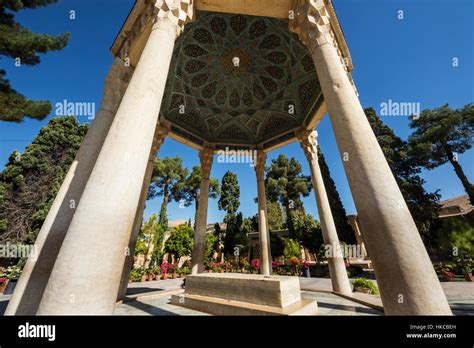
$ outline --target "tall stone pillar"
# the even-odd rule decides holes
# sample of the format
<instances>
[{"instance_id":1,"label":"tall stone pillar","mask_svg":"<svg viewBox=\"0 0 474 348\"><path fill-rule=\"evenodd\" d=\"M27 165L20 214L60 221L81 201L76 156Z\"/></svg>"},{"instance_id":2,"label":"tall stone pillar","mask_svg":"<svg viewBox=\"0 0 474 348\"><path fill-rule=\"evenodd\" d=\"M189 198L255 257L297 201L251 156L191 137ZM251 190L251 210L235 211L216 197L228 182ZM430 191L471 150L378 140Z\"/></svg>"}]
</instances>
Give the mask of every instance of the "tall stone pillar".
<instances>
[{"instance_id":1,"label":"tall stone pillar","mask_svg":"<svg viewBox=\"0 0 474 348\"><path fill-rule=\"evenodd\" d=\"M204 270L204 266L206 243L206 230L207 222L208 202L209 196L210 176L213 160L213 154L214 150L211 148L204 148L199 154L201 165L202 178L200 188L198 208L196 216L194 236L194 241L192 257L191 273L194 274L202 273Z\"/></svg>"},{"instance_id":2,"label":"tall stone pillar","mask_svg":"<svg viewBox=\"0 0 474 348\"><path fill-rule=\"evenodd\" d=\"M357 215L349 215L348 217L348 221L352 228L358 245L360 246L360 251L361 255L360 256L365 259L368 255L365 246L362 233L359 224L359 219Z\"/></svg>"},{"instance_id":3,"label":"tall stone pillar","mask_svg":"<svg viewBox=\"0 0 474 348\"><path fill-rule=\"evenodd\" d=\"M317 131L304 131L299 133L299 139L310 166L312 182L318 210L324 242L331 252L327 258L332 286L334 291L340 293L348 295L352 294L352 290L347 273L343 257L340 248L339 240L333 218L322 175L318 160L317 139Z\"/></svg>"},{"instance_id":4,"label":"tall stone pillar","mask_svg":"<svg viewBox=\"0 0 474 348\"><path fill-rule=\"evenodd\" d=\"M134 262L134 252L139 233L142 225L143 217L143 210L144 212L148 191L152 177L156 155L164 141L169 131L169 127L159 124L156 129L153 143L149 158L141 191L140 198L135 217L130 241L127 250L117 299L122 300L126 295L130 273Z\"/></svg>"},{"instance_id":5,"label":"tall stone pillar","mask_svg":"<svg viewBox=\"0 0 474 348\"><path fill-rule=\"evenodd\" d=\"M157 12L152 30L128 87L125 93L85 188L57 258L37 312L41 315L60 314L113 314L122 274L126 251L130 240L150 153L176 37L181 32L186 21L190 20L193 15L192 0L172 1L156 1Z\"/></svg>"},{"instance_id":6,"label":"tall stone pillar","mask_svg":"<svg viewBox=\"0 0 474 348\"><path fill-rule=\"evenodd\" d=\"M340 152L344 155L344 166L362 227L367 248L372 260L386 315L406 315L451 314L451 310L414 222L387 162L367 119L336 48L336 42L326 2L322 0L297 1L295 10L296 16L290 22L290 29L298 34L301 40L308 48L313 58Z\"/></svg>"},{"instance_id":7,"label":"tall stone pillar","mask_svg":"<svg viewBox=\"0 0 474 348\"><path fill-rule=\"evenodd\" d=\"M101 104L92 125L88 131L74 160L58 192L34 244L35 255L27 260L14 292L6 310L5 315L31 315L35 314L39 304L56 259L68 228L85 187L111 125L133 71L133 67L127 67L122 60L117 58L113 64L105 80L104 93Z\"/></svg>"},{"instance_id":8,"label":"tall stone pillar","mask_svg":"<svg viewBox=\"0 0 474 348\"><path fill-rule=\"evenodd\" d=\"M270 237L268 225L268 218L266 202L266 194L264 178L266 159L266 155L264 151L258 148L255 168L257 181L258 201L259 234L260 250L260 272L264 275L271 275L272 271L272 263L270 243Z\"/></svg>"}]
</instances>

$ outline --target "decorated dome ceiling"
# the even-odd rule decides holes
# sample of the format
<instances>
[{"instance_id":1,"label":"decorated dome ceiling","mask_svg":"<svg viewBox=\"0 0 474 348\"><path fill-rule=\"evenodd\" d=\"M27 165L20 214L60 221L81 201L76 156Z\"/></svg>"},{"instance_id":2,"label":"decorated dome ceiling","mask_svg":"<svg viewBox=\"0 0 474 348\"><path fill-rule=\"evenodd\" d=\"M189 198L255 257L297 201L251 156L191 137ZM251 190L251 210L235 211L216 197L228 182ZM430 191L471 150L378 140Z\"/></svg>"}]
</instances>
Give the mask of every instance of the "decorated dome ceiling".
<instances>
[{"instance_id":1,"label":"decorated dome ceiling","mask_svg":"<svg viewBox=\"0 0 474 348\"><path fill-rule=\"evenodd\" d=\"M177 39L162 106L162 115L172 123L175 132L179 132L190 140L196 142L205 141L217 144L231 144L254 145L264 143L276 138L284 136L304 124L306 119L313 116L322 99L321 92L314 65L307 49L301 44L296 36L287 30L287 22L273 18L200 12L196 21L187 25L182 35Z\"/></svg>"}]
</instances>

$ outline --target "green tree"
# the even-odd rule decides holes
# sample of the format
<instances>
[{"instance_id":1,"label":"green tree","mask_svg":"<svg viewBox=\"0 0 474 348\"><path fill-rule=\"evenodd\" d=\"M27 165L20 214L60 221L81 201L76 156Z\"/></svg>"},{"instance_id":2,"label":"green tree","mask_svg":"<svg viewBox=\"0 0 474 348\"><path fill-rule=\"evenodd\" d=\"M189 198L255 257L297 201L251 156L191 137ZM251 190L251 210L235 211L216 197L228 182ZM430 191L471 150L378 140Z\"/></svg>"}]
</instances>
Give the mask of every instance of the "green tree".
<instances>
[{"instance_id":1,"label":"green tree","mask_svg":"<svg viewBox=\"0 0 474 348\"><path fill-rule=\"evenodd\" d=\"M142 253L145 257L145 265L149 265L153 267L159 264L163 256L163 243L165 231L163 227L158 222L156 214L152 214L152 216L142 225L137 242L137 245L135 249L135 256L138 253Z\"/></svg>"},{"instance_id":2,"label":"green tree","mask_svg":"<svg viewBox=\"0 0 474 348\"><path fill-rule=\"evenodd\" d=\"M219 223L216 222L214 225L214 235L218 238L220 238L222 233L222 231Z\"/></svg>"},{"instance_id":3,"label":"green tree","mask_svg":"<svg viewBox=\"0 0 474 348\"><path fill-rule=\"evenodd\" d=\"M176 191L176 195L181 199L185 206L189 206L193 203L195 203L195 217L194 221L196 221L197 213L199 205L200 187L202 179L202 171L200 166L194 166L190 174L182 181L177 183ZM210 178L209 193L209 198L214 199L218 198L220 194L220 186L219 182L217 178Z\"/></svg>"},{"instance_id":4,"label":"green tree","mask_svg":"<svg viewBox=\"0 0 474 348\"><path fill-rule=\"evenodd\" d=\"M165 243L164 250L167 253L173 254L175 257L177 263L181 257L191 255L193 246L193 229L186 225L187 224L183 224L176 227L171 230L171 234Z\"/></svg>"},{"instance_id":5,"label":"green tree","mask_svg":"<svg viewBox=\"0 0 474 348\"><path fill-rule=\"evenodd\" d=\"M271 254L272 258L276 258L284 255L285 241L281 237L274 233L270 233L270 240Z\"/></svg>"},{"instance_id":6,"label":"green tree","mask_svg":"<svg viewBox=\"0 0 474 348\"><path fill-rule=\"evenodd\" d=\"M218 208L227 212L224 221L226 224L226 229L224 241L224 251L225 255L233 255L233 251L235 246L234 237L239 233L243 218L241 213L236 215L238 209L240 205L240 189L236 174L232 173L231 171L227 171L222 179L221 188L221 195L218 202Z\"/></svg>"},{"instance_id":7,"label":"green tree","mask_svg":"<svg viewBox=\"0 0 474 348\"><path fill-rule=\"evenodd\" d=\"M224 242L224 255L233 255L234 251L234 248L242 242L241 233L241 229L243 222L243 217L241 212L235 214L227 215L225 219L226 223L226 228Z\"/></svg>"},{"instance_id":8,"label":"green tree","mask_svg":"<svg viewBox=\"0 0 474 348\"><path fill-rule=\"evenodd\" d=\"M0 175L0 242L8 241L12 243L33 243L43 223L66 174L76 155L88 128L88 124L80 125L74 117L59 117L53 119L44 127L40 131L31 144L27 146L23 154L17 151L12 153L4 170Z\"/></svg>"},{"instance_id":9,"label":"green tree","mask_svg":"<svg viewBox=\"0 0 474 348\"><path fill-rule=\"evenodd\" d=\"M440 195L436 192L432 193L426 192L422 185L426 182L418 175L421 171L417 164L409 154L409 147L407 143L395 135L392 129L385 125L380 119L373 108L367 108L365 112L368 119L397 182L413 218L424 241L427 246L435 247L436 234L438 233L440 222L438 218L439 210L439 201Z\"/></svg>"},{"instance_id":10,"label":"green tree","mask_svg":"<svg viewBox=\"0 0 474 348\"><path fill-rule=\"evenodd\" d=\"M281 207L278 201L273 201L275 202L268 202L267 206L267 210L269 229L272 231L278 230L282 229L283 223L283 221Z\"/></svg>"},{"instance_id":11,"label":"green tree","mask_svg":"<svg viewBox=\"0 0 474 348\"><path fill-rule=\"evenodd\" d=\"M238 232L234 235L233 242L234 245L239 245L240 247L240 253L241 255L247 252L249 247L248 238L248 233L252 233L257 231L253 228L253 225L252 218L244 218L243 220L239 219L237 220L242 221L238 229Z\"/></svg>"},{"instance_id":12,"label":"green tree","mask_svg":"<svg viewBox=\"0 0 474 348\"><path fill-rule=\"evenodd\" d=\"M218 209L226 211L227 215L235 215L240 205L240 189L239 184L237 179L237 175L230 171L227 171L222 179L221 190L221 195L218 202Z\"/></svg>"},{"instance_id":13,"label":"green tree","mask_svg":"<svg viewBox=\"0 0 474 348\"><path fill-rule=\"evenodd\" d=\"M474 204L474 186L470 183L461 166L458 160L459 155L472 148L474 132L474 104L469 104L459 109L452 109L447 104L438 108L424 110L418 118L413 118L410 123L410 127L415 130L409 139L411 149L410 153L417 164L428 169L433 169L448 162L452 165L465 190L469 197L471 204Z\"/></svg>"},{"instance_id":14,"label":"green tree","mask_svg":"<svg viewBox=\"0 0 474 348\"><path fill-rule=\"evenodd\" d=\"M218 250L219 242L217 237L212 233L206 233L206 245L205 258L209 260L213 258L214 252Z\"/></svg>"},{"instance_id":15,"label":"green tree","mask_svg":"<svg viewBox=\"0 0 474 348\"><path fill-rule=\"evenodd\" d=\"M148 194L148 200L158 196L163 196L163 201L160 208L159 223L166 229L168 229L167 208L168 203L172 200L179 202L183 197L180 188L188 175L188 171L183 167L182 158L178 157L170 158L169 156L162 159L156 158L154 162L153 174Z\"/></svg>"},{"instance_id":16,"label":"green tree","mask_svg":"<svg viewBox=\"0 0 474 348\"><path fill-rule=\"evenodd\" d=\"M300 248L297 242L298 241L292 240L294 239L289 239L286 243L285 245L283 254L286 260L290 260L291 258L295 257L299 259L301 258L301 253Z\"/></svg>"},{"instance_id":17,"label":"green tree","mask_svg":"<svg viewBox=\"0 0 474 348\"><path fill-rule=\"evenodd\" d=\"M292 212L296 234L301 242L302 246L306 248L310 252L317 255L321 248L324 244L324 240L323 238L321 229L318 221L316 220L310 215L300 211Z\"/></svg>"},{"instance_id":18,"label":"green tree","mask_svg":"<svg viewBox=\"0 0 474 348\"><path fill-rule=\"evenodd\" d=\"M456 216L442 219L442 225L441 232L438 236L438 244L440 248L452 254L453 248L457 248L459 254L465 252L471 255L474 255L474 229L471 224L462 217Z\"/></svg>"},{"instance_id":19,"label":"green tree","mask_svg":"<svg viewBox=\"0 0 474 348\"><path fill-rule=\"evenodd\" d=\"M266 186L268 201L271 202L279 201L284 208L286 217L286 224L293 238L294 230L291 215L291 210L296 209L303 210L303 205L301 200L301 196L306 197L308 196L312 188L310 177L302 174L302 165L294 158L288 159L284 154L280 154L277 159L272 160L270 167L266 169Z\"/></svg>"},{"instance_id":20,"label":"green tree","mask_svg":"<svg viewBox=\"0 0 474 348\"><path fill-rule=\"evenodd\" d=\"M322 175L328 199L339 239L349 244L355 244L356 242L354 231L348 222L347 214L341 200L335 184L332 178L324 156L318 147L318 160Z\"/></svg>"},{"instance_id":21,"label":"green tree","mask_svg":"<svg viewBox=\"0 0 474 348\"><path fill-rule=\"evenodd\" d=\"M69 33L64 33L58 36L53 36L34 33L15 21L15 14L19 11L25 9L33 9L51 4L57 2L57 0L6 0L0 2L0 56L4 56L10 58L15 59L17 64L34 65L40 63L39 53L62 50L67 44L69 37ZM0 119L7 121L21 122L24 117L29 117L37 119L42 119L48 115L51 111L51 104L47 101L33 101L28 99L16 91L12 88L9 81L5 79L6 72L0 69Z\"/></svg>"}]
</instances>

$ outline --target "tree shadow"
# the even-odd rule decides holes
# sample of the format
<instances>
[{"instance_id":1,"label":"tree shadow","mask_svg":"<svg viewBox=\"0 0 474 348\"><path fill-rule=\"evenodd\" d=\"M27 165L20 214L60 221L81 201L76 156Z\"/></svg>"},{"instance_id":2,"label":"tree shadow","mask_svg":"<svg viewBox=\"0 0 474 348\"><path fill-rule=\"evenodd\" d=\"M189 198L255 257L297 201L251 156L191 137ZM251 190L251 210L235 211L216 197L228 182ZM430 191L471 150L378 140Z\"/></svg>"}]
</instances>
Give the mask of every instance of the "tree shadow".
<instances>
[{"instance_id":1,"label":"tree shadow","mask_svg":"<svg viewBox=\"0 0 474 348\"><path fill-rule=\"evenodd\" d=\"M169 311L162 309L140 301L130 301L123 304L125 305L133 307L151 315L160 316L178 316L178 315Z\"/></svg>"},{"instance_id":2,"label":"tree shadow","mask_svg":"<svg viewBox=\"0 0 474 348\"><path fill-rule=\"evenodd\" d=\"M340 304L329 303L323 302L318 301L318 306L321 307L331 309L340 310L350 312L361 313L368 314L381 315L381 312L371 308L367 308L355 306Z\"/></svg>"}]
</instances>

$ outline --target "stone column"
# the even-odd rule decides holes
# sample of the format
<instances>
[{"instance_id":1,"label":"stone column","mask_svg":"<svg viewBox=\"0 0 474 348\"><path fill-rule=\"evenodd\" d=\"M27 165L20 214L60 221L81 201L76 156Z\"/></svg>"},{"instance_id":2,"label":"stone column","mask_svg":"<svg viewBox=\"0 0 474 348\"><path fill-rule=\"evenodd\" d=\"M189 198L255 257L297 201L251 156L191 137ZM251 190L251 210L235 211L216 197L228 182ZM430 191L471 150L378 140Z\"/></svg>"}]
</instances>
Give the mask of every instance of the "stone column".
<instances>
[{"instance_id":1,"label":"stone column","mask_svg":"<svg viewBox=\"0 0 474 348\"><path fill-rule=\"evenodd\" d=\"M192 262L191 273L194 274L202 273L204 270L204 266L206 243L206 232L207 220L208 204L210 180L210 174L213 161L213 154L214 150L211 148L204 148L199 154L201 165L202 179L200 187L198 208L196 216L194 236L194 243L192 257Z\"/></svg>"},{"instance_id":2,"label":"stone column","mask_svg":"<svg viewBox=\"0 0 474 348\"><path fill-rule=\"evenodd\" d=\"M90 176L57 258L37 312L41 315L60 314L113 314L125 258L125 252L128 247L139 201L165 86L176 37L183 27L185 22L193 17L193 8L191 0L173 1L156 1L157 11L153 27L131 80L123 98Z\"/></svg>"},{"instance_id":3,"label":"stone column","mask_svg":"<svg viewBox=\"0 0 474 348\"><path fill-rule=\"evenodd\" d=\"M323 238L326 245L330 247L331 255L327 257L330 275L333 291L348 295L352 294L352 290L347 273L343 257L340 248L339 240L333 218L322 175L318 160L317 139L317 131L304 131L299 133L298 137L302 147L310 165L311 175L314 192L317 205Z\"/></svg>"},{"instance_id":4,"label":"stone column","mask_svg":"<svg viewBox=\"0 0 474 348\"><path fill-rule=\"evenodd\" d=\"M143 218L143 213L147 199L147 195L152 177L156 155L164 141L170 128L161 124L156 127L155 135L147 166L141 191L140 198L135 217L131 236L125 259L117 300L122 300L126 295L130 273L134 263L134 252L139 233L141 229Z\"/></svg>"},{"instance_id":5,"label":"stone column","mask_svg":"<svg viewBox=\"0 0 474 348\"><path fill-rule=\"evenodd\" d=\"M348 217L348 221L352 228L354 232L354 233L357 243L360 247L361 256L365 259L368 255L365 246L361 230L359 224L359 220L357 215L349 215Z\"/></svg>"},{"instance_id":6,"label":"stone column","mask_svg":"<svg viewBox=\"0 0 474 348\"><path fill-rule=\"evenodd\" d=\"M35 256L29 258L26 263L5 313L7 315L31 315L35 314L66 233L89 177L111 125L129 80L133 72L133 68L125 66L124 62L117 58L113 64L105 80L104 95L99 109L96 114L92 125L88 131L52 205L34 244Z\"/></svg>"},{"instance_id":7,"label":"stone column","mask_svg":"<svg viewBox=\"0 0 474 348\"><path fill-rule=\"evenodd\" d=\"M270 238L268 224L268 218L266 202L266 197L264 177L266 158L266 153L262 150L258 148L257 153L255 168L257 181L258 201L259 234L260 250L260 272L264 275L272 275L272 262L270 246Z\"/></svg>"},{"instance_id":8,"label":"stone column","mask_svg":"<svg viewBox=\"0 0 474 348\"><path fill-rule=\"evenodd\" d=\"M344 166L363 230L366 246L372 260L386 315L441 315L451 314L451 310L414 222L387 162L367 119L336 48L336 42L327 6L322 0L298 1L295 10L297 15L290 22L290 29L298 34L303 43L307 46L313 58L339 149L344 159Z\"/></svg>"}]
</instances>

